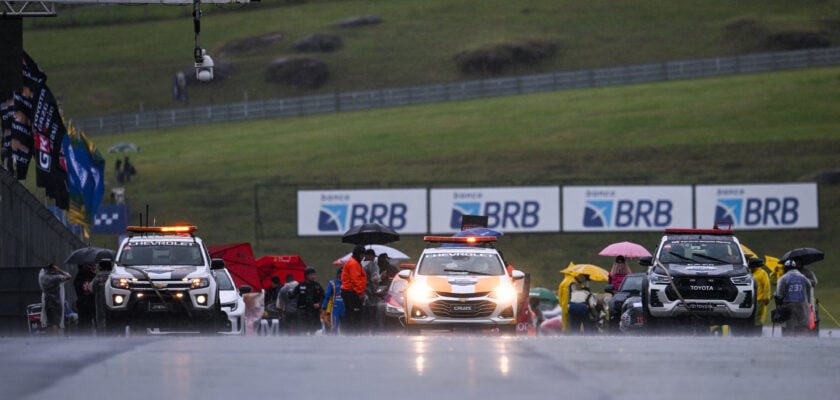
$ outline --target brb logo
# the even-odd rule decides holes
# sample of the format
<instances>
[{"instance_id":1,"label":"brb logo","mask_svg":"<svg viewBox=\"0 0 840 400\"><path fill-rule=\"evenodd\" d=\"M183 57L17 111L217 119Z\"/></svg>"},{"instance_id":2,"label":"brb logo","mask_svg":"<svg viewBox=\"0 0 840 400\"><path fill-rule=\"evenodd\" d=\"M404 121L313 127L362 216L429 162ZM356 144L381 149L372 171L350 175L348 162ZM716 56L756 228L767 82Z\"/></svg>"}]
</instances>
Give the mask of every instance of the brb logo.
<instances>
[{"instance_id":1,"label":"brb logo","mask_svg":"<svg viewBox=\"0 0 840 400\"><path fill-rule=\"evenodd\" d=\"M759 198L718 198L715 210L715 222L727 222L733 225L747 226L772 225L795 225L799 219L799 198L793 197L773 198L775 197Z\"/></svg>"},{"instance_id":2,"label":"brb logo","mask_svg":"<svg viewBox=\"0 0 840 400\"><path fill-rule=\"evenodd\" d=\"M322 204L319 211L318 224L318 230L322 232L344 232L351 227L368 223L377 223L388 226L395 230L399 230L405 227L407 223L406 215L408 208L406 204L400 203L336 203L334 204Z\"/></svg>"},{"instance_id":3,"label":"brb logo","mask_svg":"<svg viewBox=\"0 0 840 400\"><path fill-rule=\"evenodd\" d=\"M455 229L460 229L463 214L464 215L483 215L488 217L488 228L495 229L522 228L533 228L539 225L540 221L539 215L540 207L540 203L536 201L506 201L502 202L492 201L476 202L455 202L451 213L450 228Z\"/></svg>"},{"instance_id":4,"label":"brb logo","mask_svg":"<svg viewBox=\"0 0 840 400\"><path fill-rule=\"evenodd\" d=\"M644 199L632 200L615 200L586 200L583 219L583 226L589 228L620 228L665 227L671 225L673 205L672 201L663 199L657 200Z\"/></svg>"}]
</instances>

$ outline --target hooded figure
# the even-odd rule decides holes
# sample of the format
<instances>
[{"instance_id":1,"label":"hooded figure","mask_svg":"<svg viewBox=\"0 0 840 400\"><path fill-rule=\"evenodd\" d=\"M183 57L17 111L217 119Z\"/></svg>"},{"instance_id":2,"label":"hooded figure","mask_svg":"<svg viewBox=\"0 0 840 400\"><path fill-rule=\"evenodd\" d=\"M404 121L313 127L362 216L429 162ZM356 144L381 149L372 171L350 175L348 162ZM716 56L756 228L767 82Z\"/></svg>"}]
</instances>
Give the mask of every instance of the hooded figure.
<instances>
[{"instance_id":1,"label":"hooded figure","mask_svg":"<svg viewBox=\"0 0 840 400\"><path fill-rule=\"evenodd\" d=\"M64 314L65 292L63 284L71 278L70 274L60 269L54 264L49 264L41 269L39 273L39 285L42 291L41 324L44 328L64 329Z\"/></svg>"}]
</instances>

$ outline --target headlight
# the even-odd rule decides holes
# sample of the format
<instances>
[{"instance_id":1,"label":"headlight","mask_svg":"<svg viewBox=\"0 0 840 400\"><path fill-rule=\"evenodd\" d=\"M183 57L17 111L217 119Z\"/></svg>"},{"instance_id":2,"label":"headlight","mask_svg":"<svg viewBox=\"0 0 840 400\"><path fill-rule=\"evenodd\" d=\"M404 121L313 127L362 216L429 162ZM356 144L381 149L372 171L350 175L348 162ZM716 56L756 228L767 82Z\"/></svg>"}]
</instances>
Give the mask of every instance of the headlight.
<instances>
[{"instance_id":1,"label":"headlight","mask_svg":"<svg viewBox=\"0 0 840 400\"><path fill-rule=\"evenodd\" d=\"M414 302L424 302L429 300L437 296L435 292L427 285L423 283L418 283L413 284L409 286L406 293L410 300Z\"/></svg>"},{"instance_id":2,"label":"headlight","mask_svg":"<svg viewBox=\"0 0 840 400\"><path fill-rule=\"evenodd\" d=\"M497 299L500 303L513 303L517 296L517 292L513 286L509 284L502 284L490 293L489 297Z\"/></svg>"},{"instance_id":3,"label":"headlight","mask_svg":"<svg viewBox=\"0 0 840 400\"><path fill-rule=\"evenodd\" d=\"M669 284L670 280L668 276L654 273L650 274L650 283L653 284Z\"/></svg>"},{"instance_id":4,"label":"headlight","mask_svg":"<svg viewBox=\"0 0 840 400\"><path fill-rule=\"evenodd\" d=\"M751 275L747 275L739 276L730 278L732 283L738 286L747 286L752 285L752 279Z\"/></svg>"},{"instance_id":5,"label":"headlight","mask_svg":"<svg viewBox=\"0 0 840 400\"><path fill-rule=\"evenodd\" d=\"M210 283L208 278L194 278L192 279L191 280L191 286L190 284L191 289L194 289L208 287Z\"/></svg>"},{"instance_id":6,"label":"headlight","mask_svg":"<svg viewBox=\"0 0 840 400\"><path fill-rule=\"evenodd\" d=\"M130 280L127 278L112 278L111 281L111 286L115 288L129 289L129 284Z\"/></svg>"}]
</instances>

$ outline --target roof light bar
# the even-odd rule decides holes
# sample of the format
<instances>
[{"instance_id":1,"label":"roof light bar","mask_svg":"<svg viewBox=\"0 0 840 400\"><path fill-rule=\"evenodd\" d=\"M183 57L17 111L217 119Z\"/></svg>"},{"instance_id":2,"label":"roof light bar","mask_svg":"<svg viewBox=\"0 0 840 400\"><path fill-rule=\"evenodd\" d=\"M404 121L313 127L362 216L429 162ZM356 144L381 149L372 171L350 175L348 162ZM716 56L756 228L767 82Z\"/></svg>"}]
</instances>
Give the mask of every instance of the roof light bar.
<instances>
[{"instance_id":1,"label":"roof light bar","mask_svg":"<svg viewBox=\"0 0 840 400\"><path fill-rule=\"evenodd\" d=\"M126 230L130 232L141 233L191 233L197 230L197 227L193 225L186 225L182 226L162 226L158 227L142 226L128 226Z\"/></svg>"},{"instance_id":2,"label":"roof light bar","mask_svg":"<svg viewBox=\"0 0 840 400\"><path fill-rule=\"evenodd\" d=\"M428 242L443 243L463 243L470 244L481 243L496 242L498 237L490 236L485 236L479 237L475 236L461 237L437 236L424 236L424 241Z\"/></svg>"}]
</instances>

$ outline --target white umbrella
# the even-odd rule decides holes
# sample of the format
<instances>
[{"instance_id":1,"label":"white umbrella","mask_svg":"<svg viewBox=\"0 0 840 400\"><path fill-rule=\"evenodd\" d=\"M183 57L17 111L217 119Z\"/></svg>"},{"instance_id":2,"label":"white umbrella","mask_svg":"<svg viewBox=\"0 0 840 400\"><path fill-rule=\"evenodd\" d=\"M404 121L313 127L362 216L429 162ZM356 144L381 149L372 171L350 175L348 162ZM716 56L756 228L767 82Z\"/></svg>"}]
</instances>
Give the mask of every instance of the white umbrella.
<instances>
[{"instance_id":1,"label":"white umbrella","mask_svg":"<svg viewBox=\"0 0 840 400\"><path fill-rule=\"evenodd\" d=\"M398 250L388 246L384 245L371 245L365 247L369 249L373 249L377 256L385 252L391 260L407 260L411 258L404 253ZM333 265L343 266L349 259L352 255L352 252L351 252L334 261Z\"/></svg>"}]
</instances>

